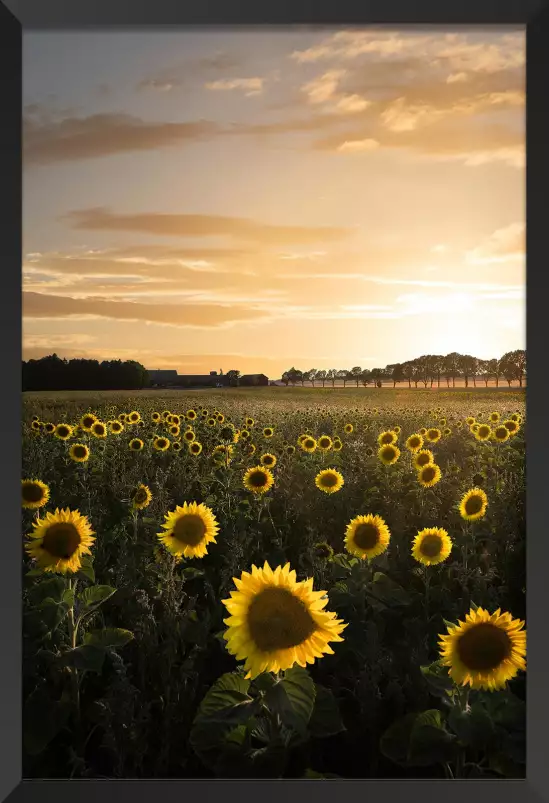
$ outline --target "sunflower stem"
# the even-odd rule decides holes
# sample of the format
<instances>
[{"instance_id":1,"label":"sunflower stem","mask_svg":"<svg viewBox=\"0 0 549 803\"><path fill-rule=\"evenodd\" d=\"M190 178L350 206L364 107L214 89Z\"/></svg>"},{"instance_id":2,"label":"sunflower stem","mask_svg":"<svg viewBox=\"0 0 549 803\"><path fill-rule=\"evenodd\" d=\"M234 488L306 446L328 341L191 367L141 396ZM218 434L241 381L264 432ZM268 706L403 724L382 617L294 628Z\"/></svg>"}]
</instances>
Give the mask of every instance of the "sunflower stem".
<instances>
[{"instance_id":1,"label":"sunflower stem","mask_svg":"<svg viewBox=\"0 0 549 803\"><path fill-rule=\"evenodd\" d=\"M80 701L79 678L77 669L74 665L71 669L71 687L75 711L76 721L80 722ZM69 634L72 651L76 648L77 644L78 622L75 623L74 608L74 597L68 612ZM68 589L76 594L76 588L77 582L69 578L68 583Z\"/></svg>"}]
</instances>

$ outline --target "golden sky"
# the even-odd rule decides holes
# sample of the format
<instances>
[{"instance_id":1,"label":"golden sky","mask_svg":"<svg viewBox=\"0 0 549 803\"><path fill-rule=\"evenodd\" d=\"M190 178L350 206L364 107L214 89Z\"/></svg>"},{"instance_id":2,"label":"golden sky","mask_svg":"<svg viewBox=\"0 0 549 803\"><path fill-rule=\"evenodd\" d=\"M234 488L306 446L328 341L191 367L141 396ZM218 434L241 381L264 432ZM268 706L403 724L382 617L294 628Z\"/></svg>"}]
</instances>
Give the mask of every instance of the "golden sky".
<instances>
[{"instance_id":1,"label":"golden sky","mask_svg":"<svg viewBox=\"0 0 549 803\"><path fill-rule=\"evenodd\" d=\"M231 368L278 377L286 368L373 368L431 353L462 352L488 359L525 345L525 36L519 29L293 29L146 32L24 33L24 359L49 355L139 359L147 368L174 368L189 374Z\"/></svg>"}]
</instances>

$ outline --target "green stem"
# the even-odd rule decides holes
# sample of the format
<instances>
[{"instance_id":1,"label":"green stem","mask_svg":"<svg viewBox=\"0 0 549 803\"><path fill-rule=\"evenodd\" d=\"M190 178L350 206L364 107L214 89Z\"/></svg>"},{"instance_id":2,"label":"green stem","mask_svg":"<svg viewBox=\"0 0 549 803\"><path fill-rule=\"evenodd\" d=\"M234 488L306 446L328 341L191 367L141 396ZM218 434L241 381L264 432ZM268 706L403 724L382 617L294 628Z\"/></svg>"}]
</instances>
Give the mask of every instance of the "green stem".
<instances>
[{"instance_id":1,"label":"green stem","mask_svg":"<svg viewBox=\"0 0 549 803\"><path fill-rule=\"evenodd\" d=\"M80 722L80 696L78 671L74 665L71 669L71 685L73 700L75 708L76 719ZM75 649L77 645L78 622L75 622L74 609L74 599L68 611L69 637L71 644L71 649ZM76 582L69 578L68 585L69 590L76 593Z\"/></svg>"}]
</instances>

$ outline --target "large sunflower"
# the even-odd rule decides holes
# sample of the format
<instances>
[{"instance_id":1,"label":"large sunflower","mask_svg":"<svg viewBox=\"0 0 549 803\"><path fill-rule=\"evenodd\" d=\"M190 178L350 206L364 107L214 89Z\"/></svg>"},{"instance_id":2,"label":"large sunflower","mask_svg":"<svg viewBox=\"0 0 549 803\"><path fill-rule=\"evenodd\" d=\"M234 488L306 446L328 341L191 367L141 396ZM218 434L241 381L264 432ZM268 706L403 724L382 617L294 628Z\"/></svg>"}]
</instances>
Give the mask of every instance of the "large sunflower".
<instances>
[{"instance_id":1,"label":"large sunflower","mask_svg":"<svg viewBox=\"0 0 549 803\"><path fill-rule=\"evenodd\" d=\"M22 480L22 507L29 509L38 509L46 504L50 497L50 491L49 486L37 479L33 480Z\"/></svg>"},{"instance_id":2,"label":"large sunflower","mask_svg":"<svg viewBox=\"0 0 549 803\"><path fill-rule=\"evenodd\" d=\"M471 609L463 621L458 621L457 625L447 625L448 635L440 635L441 640L439 644L442 663L449 668L449 674L457 684L491 691L501 688L521 670L526 670L526 633L523 621L513 618L511 614L506 612L502 614L500 608L492 614L481 608Z\"/></svg>"},{"instance_id":3,"label":"large sunflower","mask_svg":"<svg viewBox=\"0 0 549 803\"><path fill-rule=\"evenodd\" d=\"M91 428L91 433L96 437L102 439L107 437L107 427L105 423L101 421L97 420L93 424Z\"/></svg>"},{"instance_id":4,"label":"large sunflower","mask_svg":"<svg viewBox=\"0 0 549 803\"><path fill-rule=\"evenodd\" d=\"M318 448L322 451L329 451L332 447L333 443L331 438L327 435L323 435L318 438L317 443Z\"/></svg>"},{"instance_id":5,"label":"large sunflower","mask_svg":"<svg viewBox=\"0 0 549 803\"><path fill-rule=\"evenodd\" d=\"M75 443L70 447L69 451L69 455L71 459L75 462L79 462L81 463L85 462L89 459L90 451L88 447L84 444L79 443Z\"/></svg>"},{"instance_id":6,"label":"large sunflower","mask_svg":"<svg viewBox=\"0 0 549 803\"><path fill-rule=\"evenodd\" d=\"M499 422L500 418L500 413L495 411L490 414L489 418L491 422L496 424Z\"/></svg>"},{"instance_id":7,"label":"large sunflower","mask_svg":"<svg viewBox=\"0 0 549 803\"><path fill-rule=\"evenodd\" d=\"M248 469L243 476L243 484L245 488L255 494L261 494L265 493L271 488L274 483L274 476L268 468L260 465Z\"/></svg>"},{"instance_id":8,"label":"large sunflower","mask_svg":"<svg viewBox=\"0 0 549 803\"><path fill-rule=\"evenodd\" d=\"M92 413L85 413L80 420L80 425L84 431L90 432L93 424L97 419L96 415Z\"/></svg>"},{"instance_id":9,"label":"large sunflower","mask_svg":"<svg viewBox=\"0 0 549 803\"><path fill-rule=\"evenodd\" d=\"M486 441L490 439L492 432L491 427L487 424L481 424L475 434L475 438L479 441Z\"/></svg>"},{"instance_id":10,"label":"large sunflower","mask_svg":"<svg viewBox=\"0 0 549 803\"><path fill-rule=\"evenodd\" d=\"M134 491L132 495L132 505L135 509L140 510L146 508L150 503L152 499L152 494L148 486L140 483Z\"/></svg>"},{"instance_id":11,"label":"large sunflower","mask_svg":"<svg viewBox=\"0 0 549 803\"><path fill-rule=\"evenodd\" d=\"M344 479L341 473L332 468L333 469L326 469L319 472L315 478L315 483L317 487L320 490L328 494L334 493L340 490L344 484Z\"/></svg>"},{"instance_id":12,"label":"large sunflower","mask_svg":"<svg viewBox=\"0 0 549 803\"><path fill-rule=\"evenodd\" d=\"M485 514L488 503L488 499L485 491L480 488L475 487L464 494L459 504L459 511L462 518L469 521L474 521L482 518Z\"/></svg>"},{"instance_id":13,"label":"large sunflower","mask_svg":"<svg viewBox=\"0 0 549 803\"><path fill-rule=\"evenodd\" d=\"M388 444L381 447L378 452L378 458L386 465L391 465L397 462L399 458L400 454L400 450L396 445L392 444Z\"/></svg>"},{"instance_id":14,"label":"large sunflower","mask_svg":"<svg viewBox=\"0 0 549 803\"><path fill-rule=\"evenodd\" d=\"M423 437L419 433L415 433L410 435L406 442L406 446L408 450L415 453L419 451L423 445Z\"/></svg>"},{"instance_id":15,"label":"large sunflower","mask_svg":"<svg viewBox=\"0 0 549 803\"><path fill-rule=\"evenodd\" d=\"M111 421L109 426L111 434L120 434L124 429L124 425L118 420L114 420L112 421Z\"/></svg>"},{"instance_id":16,"label":"large sunflower","mask_svg":"<svg viewBox=\"0 0 549 803\"><path fill-rule=\"evenodd\" d=\"M415 560L425 565L434 565L442 562L448 558L452 549L452 542L446 530L442 528L426 528L418 532L413 542L412 549L412 555Z\"/></svg>"},{"instance_id":17,"label":"large sunflower","mask_svg":"<svg viewBox=\"0 0 549 803\"><path fill-rule=\"evenodd\" d=\"M73 433L73 429L70 425L63 423L56 425L54 433L55 437L61 440L67 440L71 437Z\"/></svg>"},{"instance_id":18,"label":"large sunflower","mask_svg":"<svg viewBox=\"0 0 549 803\"><path fill-rule=\"evenodd\" d=\"M77 572L81 566L81 555L90 554L90 547L95 540L91 526L86 516L82 516L78 510L72 511L68 509L56 509L54 513L48 512L43 519L39 519L33 524L34 530L30 535L31 541L25 545L25 549L37 563L39 567L45 571L60 573L64 574Z\"/></svg>"},{"instance_id":19,"label":"large sunflower","mask_svg":"<svg viewBox=\"0 0 549 803\"><path fill-rule=\"evenodd\" d=\"M303 451L310 453L312 453L316 450L317 446L316 440L312 436L307 436L302 439L300 445Z\"/></svg>"},{"instance_id":20,"label":"large sunflower","mask_svg":"<svg viewBox=\"0 0 549 803\"><path fill-rule=\"evenodd\" d=\"M245 659L246 678L254 678L266 671L276 672L290 668L296 663L303 667L326 654L333 654L329 641L343 641L340 634L346 626L334 613L325 611L328 599L325 591L313 591L313 578L297 583L295 571L291 570L289 563L273 570L266 561L262 569L252 565L251 573L243 572L240 578L233 578L238 591L231 591L231 598L222 601L230 615L224 622L229 626L224 636L228 651L239 660Z\"/></svg>"},{"instance_id":21,"label":"large sunflower","mask_svg":"<svg viewBox=\"0 0 549 803\"><path fill-rule=\"evenodd\" d=\"M518 422L512 419L508 419L510 420L505 421L503 425L507 428L511 436L516 435L519 430L520 426Z\"/></svg>"},{"instance_id":22,"label":"large sunflower","mask_svg":"<svg viewBox=\"0 0 549 803\"><path fill-rule=\"evenodd\" d=\"M433 463L429 463L418 470L418 482L424 487L432 487L441 480L441 470L439 466Z\"/></svg>"},{"instance_id":23,"label":"large sunflower","mask_svg":"<svg viewBox=\"0 0 549 803\"><path fill-rule=\"evenodd\" d=\"M429 428L427 431L425 436L428 441L432 443L435 443L439 441L442 435L441 430L437 428Z\"/></svg>"},{"instance_id":24,"label":"large sunflower","mask_svg":"<svg viewBox=\"0 0 549 803\"><path fill-rule=\"evenodd\" d=\"M383 553L387 549L390 539L390 531L384 520L380 516L369 514L355 517L347 526L345 537L345 546L348 552L362 559L371 559Z\"/></svg>"},{"instance_id":25,"label":"large sunflower","mask_svg":"<svg viewBox=\"0 0 549 803\"><path fill-rule=\"evenodd\" d=\"M130 450L135 451L141 451L144 447L144 443L141 439L135 438L134 438L129 442L129 446Z\"/></svg>"},{"instance_id":26,"label":"large sunflower","mask_svg":"<svg viewBox=\"0 0 549 803\"><path fill-rule=\"evenodd\" d=\"M153 442L153 447L156 451L160 451L162 452L168 450L170 446L170 439L163 437L157 437Z\"/></svg>"},{"instance_id":27,"label":"large sunflower","mask_svg":"<svg viewBox=\"0 0 549 803\"><path fill-rule=\"evenodd\" d=\"M177 506L175 510L165 515L165 522L162 526L166 532L157 533L158 537L172 554L178 557L195 557L202 558L207 552L207 545L212 542L216 543L216 538L219 528L212 510L203 504L193 502L189 504L185 502L183 506Z\"/></svg>"},{"instance_id":28,"label":"large sunflower","mask_svg":"<svg viewBox=\"0 0 549 803\"><path fill-rule=\"evenodd\" d=\"M395 444L398 438L396 433L392 430L388 430L381 433L378 437L378 444L381 446Z\"/></svg>"},{"instance_id":29,"label":"large sunflower","mask_svg":"<svg viewBox=\"0 0 549 803\"><path fill-rule=\"evenodd\" d=\"M202 452L202 448L203 448L201 443L197 441L194 441L188 444L188 450L192 455L197 456Z\"/></svg>"},{"instance_id":30,"label":"large sunflower","mask_svg":"<svg viewBox=\"0 0 549 803\"><path fill-rule=\"evenodd\" d=\"M496 426L493 431L492 436L493 439L499 442L504 442L509 439L510 435L509 430L504 425Z\"/></svg>"}]
</instances>

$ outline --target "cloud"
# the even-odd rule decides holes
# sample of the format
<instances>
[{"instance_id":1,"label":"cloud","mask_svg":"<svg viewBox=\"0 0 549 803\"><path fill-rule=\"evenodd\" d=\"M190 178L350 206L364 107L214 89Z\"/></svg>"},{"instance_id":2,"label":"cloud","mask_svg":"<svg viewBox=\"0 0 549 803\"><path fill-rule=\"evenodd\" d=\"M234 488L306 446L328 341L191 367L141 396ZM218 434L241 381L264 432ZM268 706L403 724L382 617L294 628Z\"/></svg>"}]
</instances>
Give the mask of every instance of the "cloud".
<instances>
[{"instance_id":1,"label":"cloud","mask_svg":"<svg viewBox=\"0 0 549 803\"><path fill-rule=\"evenodd\" d=\"M96 337L86 334L71 334L51 334L47 335L39 334L30 334L24 336L24 349L38 349L47 353L46 350L66 346L77 346L91 343L97 341Z\"/></svg>"},{"instance_id":2,"label":"cloud","mask_svg":"<svg viewBox=\"0 0 549 803\"><path fill-rule=\"evenodd\" d=\"M483 264L498 263L516 260L525 260L525 223L516 222L495 231L482 243L466 253L466 261L470 264Z\"/></svg>"},{"instance_id":3,"label":"cloud","mask_svg":"<svg viewBox=\"0 0 549 803\"><path fill-rule=\"evenodd\" d=\"M366 138L361 140L345 140L344 142L337 146L336 150L340 152L347 152L352 153L376 150L379 148L380 144L376 139Z\"/></svg>"},{"instance_id":4,"label":"cloud","mask_svg":"<svg viewBox=\"0 0 549 803\"><path fill-rule=\"evenodd\" d=\"M456 73L449 74L446 80L447 84L458 83L462 83L468 81L468 74L464 72L460 72Z\"/></svg>"},{"instance_id":5,"label":"cloud","mask_svg":"<svg viewBox=\"0 0 549 803\"><path fill-rule=\"evenodd\" d=\"M209 82L205 84L206 89L214 91L225 91L240 90L244 91L245 95L250 96L261 94L264 87L264 78L258 77L244 78L226 79Z\"/></svg>"},{"instance_id":6,"label":"cloud","mask_svg":"<svg viewBox=\"0 0 549 803\"><path fill-rule=\"evenodd\" d=\"M146 213L128 215L112 213L108 208L99 207L90 209L76 210L65 215L61 218L79 230L128 231L144 232L161 236L190 237L226 237L239 240L261 243L265 245L303 244L326 241L339 241L349 236L352 230L339 227L320 227L292 226L268 224L248 219L224 216L208 215Z\"/></svg>"},{"instance_id":7,"label":"cloud","mask_svg":"<svg viewBox=\"0 0 549 803\"><path fill-rule=\"evenodd\" d=\"M148 122L129 114L98 114L85 117L70 117L59 120L34 120L27 116L24 122L23 139L24 165L43 165L55 162L102 157L133 151L141 151L205 141L220 133L220 128L216 123L205 120L193 122Z\"/></svg>"},{"instance_id":8,"label":"cloud","mask_svg":"<svg viewBox=\"0 0 549 803\"><path fill-rule=\"evenodd\" d=\"M227 306L212 304L199 305L181 304L150 304L100 299L77 299L66 296L58 296L33 292L23 292L23 319L105 318L124 321L138 321L184 328L216 328L229 326L237 322L248 321L264 317L264 313L259 310L231 305Z\"/></svg>"},{"instance_id":9,"label":"cloud","mask_svg":"<svg viewBox=\"0 0 549 803\"><path fill-rule=\"evenodd\" d=\"M195 59L189 59L173 64L169 67L143 78L137 85L138 91L149 90L167 92L184 86L188 81L190 76L196 79L197 74L203 73L222 72L241 67L243 63L243 59L222 51L211 55Z\"/></svg>"},{"instance_id":10,"label":"cloud","mask_svg":"<svg viewBox=\"0 0 549 803\"><path fill-rule=\"evenodd\" d=\"M324 73L313 80L307 83L302 87L302 91L306 94L309 103L314 105L324 103L333 98L337 91L339 82L345 74L345 70L331 70Z\"/></svg>"}]
</instances>

